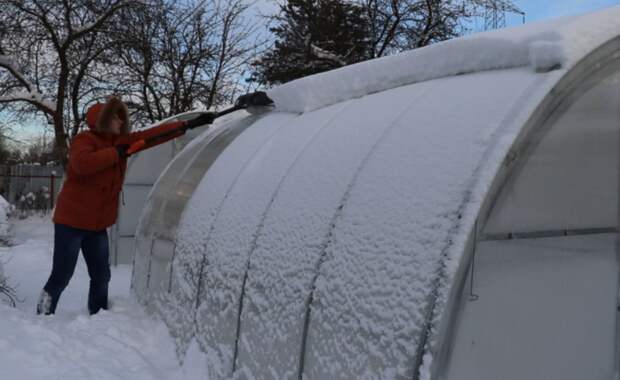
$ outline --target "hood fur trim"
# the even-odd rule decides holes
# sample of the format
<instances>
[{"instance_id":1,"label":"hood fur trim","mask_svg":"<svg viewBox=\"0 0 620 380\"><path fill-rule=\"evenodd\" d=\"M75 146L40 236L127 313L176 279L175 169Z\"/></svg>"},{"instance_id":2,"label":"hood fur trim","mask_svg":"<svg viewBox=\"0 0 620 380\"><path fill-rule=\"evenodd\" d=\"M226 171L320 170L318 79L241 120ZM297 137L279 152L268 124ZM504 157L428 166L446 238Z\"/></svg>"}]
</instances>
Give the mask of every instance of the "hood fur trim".
<instances>
[{"instance_id":1,"label":"hood fur trim","mask_svg":"<svg viewBox=\"0 0 620 380\"><path fill-rule=\"evenodd\" d=\"M111 122L114 115L118 115L123 122L121 129L121 135L127 134L131 131L131 127L129 123L129 116L128 109L124 102L116 97L110 97L98 115L95 127L95 131L104 133L109 132Z\"/></svg>"}]
</instances>

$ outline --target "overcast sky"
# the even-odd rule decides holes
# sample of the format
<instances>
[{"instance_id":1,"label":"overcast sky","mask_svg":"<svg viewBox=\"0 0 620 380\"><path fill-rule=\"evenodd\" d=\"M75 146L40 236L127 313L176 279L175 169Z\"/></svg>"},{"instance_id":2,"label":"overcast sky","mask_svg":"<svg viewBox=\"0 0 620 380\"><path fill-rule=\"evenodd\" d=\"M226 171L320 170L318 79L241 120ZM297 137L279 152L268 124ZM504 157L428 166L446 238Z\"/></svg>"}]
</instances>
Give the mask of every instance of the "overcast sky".
<instances>
[{"instance_id":1,"label":"overcast sky","mask_svg":"<svg viewBox=\"0 0 620 380\"><path fill-rule=\"evenodd\" d=\"M526 23L549 19L551 18L570 15L574 15L597 10L614 5L620 5L620 0L516 0L515 3L520 9L526 13ZM254 15L267 14L274 12L277 8L276 2L271 0L257 0L251 11ZM39 122L35 122L23 129L15 137L24 140L41 134ZM522 23L522 17L517 15L508 15L507 20L508 26L514 26Z\"/></svg>"}]
</instances>

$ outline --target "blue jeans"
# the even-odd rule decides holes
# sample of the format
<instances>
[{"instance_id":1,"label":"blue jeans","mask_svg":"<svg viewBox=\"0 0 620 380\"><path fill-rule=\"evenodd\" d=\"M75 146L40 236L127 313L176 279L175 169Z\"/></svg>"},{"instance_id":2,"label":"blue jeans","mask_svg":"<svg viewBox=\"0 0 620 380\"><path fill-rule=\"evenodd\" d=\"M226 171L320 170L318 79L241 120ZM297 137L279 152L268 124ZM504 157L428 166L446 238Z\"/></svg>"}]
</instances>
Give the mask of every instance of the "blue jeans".
<instances>
[{"instance_id":1,"label":"blue jeans","mask_svg":"<svg viewBox=\"0 0 620 380\"><path fill-rule=\"evenodd\" d=\"M108 284L110 280L109 251L107 231L105 229L100 231L89 231L75 228L61 224L55 224L53 263L52 272L44 288L51 298L49 313L54 313L61 294L69 283L75 269L79 252L81 248L87 267L90 278L90 285L88 299L88 307L90 314L95 314L101 309L108 309Z\"/></svg>"}]
</instances>

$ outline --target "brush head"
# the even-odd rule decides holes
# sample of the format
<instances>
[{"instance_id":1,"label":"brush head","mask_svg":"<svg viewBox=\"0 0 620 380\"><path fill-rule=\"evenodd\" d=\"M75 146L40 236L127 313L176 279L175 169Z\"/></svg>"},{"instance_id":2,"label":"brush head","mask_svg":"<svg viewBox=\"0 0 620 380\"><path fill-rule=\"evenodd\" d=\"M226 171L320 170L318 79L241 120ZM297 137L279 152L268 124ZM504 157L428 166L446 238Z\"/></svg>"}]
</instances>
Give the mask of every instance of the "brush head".
<instances>
[{"instance_id":1,"label":"brush head","mask_svg":"<svg viewBox=\"0 0 620 380\"><path fill-rule=\"evenodd\" d=\"M273 100L268 97L266 93L262 91L251 93L240 96L235 103L236 107L247 109L257 107L270 107L274 106Z\"/></svg>"}]
</instances>

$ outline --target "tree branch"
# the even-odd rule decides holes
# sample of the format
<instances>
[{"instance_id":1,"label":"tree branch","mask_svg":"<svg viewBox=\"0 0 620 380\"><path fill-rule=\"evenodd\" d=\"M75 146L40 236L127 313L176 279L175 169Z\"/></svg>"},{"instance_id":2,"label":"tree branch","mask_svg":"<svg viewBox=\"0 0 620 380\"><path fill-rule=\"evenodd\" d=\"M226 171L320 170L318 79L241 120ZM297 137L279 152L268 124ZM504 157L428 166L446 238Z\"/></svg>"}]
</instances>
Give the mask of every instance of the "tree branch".
<instances>
[{"instance_id":1,"label":"tree branch","mask_svg":"<svg viewBox=\"0 0 620 380\"><path fill-rule=\"evenodd\" d=\"M95 30L102 26L115 12L124 7L129 5L131 3L126 0L118 0L115 4L109 7L107 11L100 16L93 22L78 29L72 34L68 34L67 39L64 41L63 46L68 46L70 43Z\"/></svg>"},{"instance_id":2,"label":"tree branch","mask_svg":"<svg viewBox=\"0 0 620 380\"><path fill-rule=\"evenodd\" d=\"M0 97L0 103L26 102L31 104L35 106L39 109L47 114L52 115L54 114L56 110L53 106L53 104L46 101L42 98L41 94L38 94L30 92L17 92L8 96L4 96Z\"/></svg>"},{"instance_id":3,"label":"tree branch","mask_svg":"<svg viewBox=\"0 0 620 380\"><path fill-rule=\"evenodd\" d=\"M29 91L35 90L33 85L28 79L23 76L19 70L15 67L14 63L8 56L4 55L2 50L0 47L0 67L8 70L11 75L21 84Z\"/></svg>"}]
</instances>

